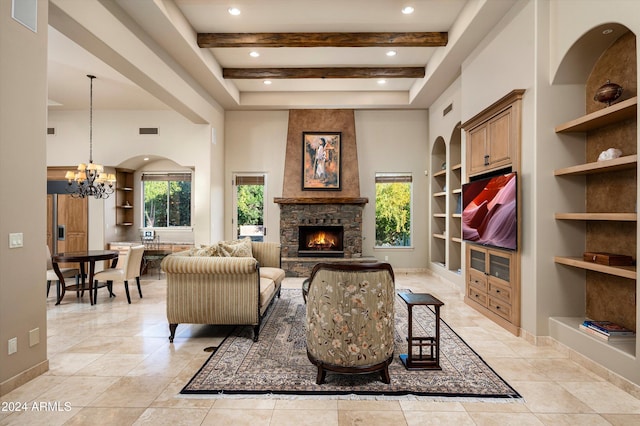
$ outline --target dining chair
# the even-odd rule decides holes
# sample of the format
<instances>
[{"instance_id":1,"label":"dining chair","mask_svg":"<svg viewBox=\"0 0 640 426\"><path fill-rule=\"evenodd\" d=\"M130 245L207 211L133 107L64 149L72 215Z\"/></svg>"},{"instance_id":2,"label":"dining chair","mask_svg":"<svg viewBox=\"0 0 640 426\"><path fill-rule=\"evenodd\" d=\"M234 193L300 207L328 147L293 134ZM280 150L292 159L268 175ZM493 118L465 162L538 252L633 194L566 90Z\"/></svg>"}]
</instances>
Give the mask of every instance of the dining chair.
<instances>
[{"instance_id":1,"label":"dining chair","mask_svg":"<svg viewBox=\"0 0 640 426\"><path fill-rule=\"evenodd\" d=\"M50 288L52 281L56 281L57 299L58 301L60 297L60 281L58 276L53 268L53 264L52 257L50 249L48 245L46 245L47 253L47 270L46 274L47 288L47 297L49 296ZM70 278L74 277L76 286L80 285L79 284L79 277L80 271L76 268L59 268L61 275L65 278Z\"/></svg>"},{"instance_id":2,"label":"dining chair","mask_svg":"<svg viewBox=\"0 0 640 426\"><path fill-rule=\"evenodd\" d=\"M121 255L115 268L108 268L102 271L98 272L94 275L94 284L93 288L94 294L94 301L97 301L97 295L98 283L101 281L105 282L111 296L115 296L112 290L113 282L124 282L127 299L129 304L131 303L128 281L135 278L140 298L142 298L140 282L140 274L141 264L145 247L142 245L137 245L129 248L125 255Z\"/></svg>"}]
</instances>

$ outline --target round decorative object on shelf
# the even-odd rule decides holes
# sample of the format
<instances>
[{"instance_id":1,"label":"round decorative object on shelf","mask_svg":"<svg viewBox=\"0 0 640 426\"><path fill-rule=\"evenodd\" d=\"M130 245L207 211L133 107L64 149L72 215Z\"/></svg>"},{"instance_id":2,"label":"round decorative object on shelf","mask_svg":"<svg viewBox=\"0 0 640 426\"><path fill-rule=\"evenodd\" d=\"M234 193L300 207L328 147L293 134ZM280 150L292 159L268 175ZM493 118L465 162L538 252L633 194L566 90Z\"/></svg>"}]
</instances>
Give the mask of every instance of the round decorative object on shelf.
<instances>
[{"instance_id":1,"label":"round decorative object on shelf","mask_svg":"<svg viewBox=\"0 0 640 426\"><path fill-rule=\"evenodd\" d=\"M609 107L612 102L618 99L621 95L624 89L619 85L615 83L611 83L609 79L605 84L598 89L597 89L594 96L594 100L599 102L606 103Z\"/></svg>"}]
</instances>

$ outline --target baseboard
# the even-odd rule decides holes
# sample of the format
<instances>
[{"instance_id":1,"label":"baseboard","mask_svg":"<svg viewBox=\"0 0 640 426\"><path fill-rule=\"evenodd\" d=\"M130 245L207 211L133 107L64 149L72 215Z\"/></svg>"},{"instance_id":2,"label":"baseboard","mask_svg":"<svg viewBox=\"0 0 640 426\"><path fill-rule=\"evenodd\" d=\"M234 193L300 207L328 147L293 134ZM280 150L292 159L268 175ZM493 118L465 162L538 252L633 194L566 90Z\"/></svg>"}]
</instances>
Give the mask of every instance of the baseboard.
<instances>
[{"instance_id":1,"label":"baseboard","mask_svg":"<svg viewBox=\"0 0 640 426\"><path fill-rule=\"evenodd\" d=\"M0 397L5 395L21 386L35 378L41 375L49 370L49 360L47 359L36 365L1 383L0 384Z\"/></svg>"},{"instance_id":2,"label":"baseboard","mask_svg":"<svg viewBox=\"0 0 640 426\"><path fill-rule=\"evenodd\" d=\"M573 361L617 387L632 395L636 398L640 399L640 386L632 382L591 359L558 341L552 337L548 336L538 336L535 340L535 346L550 346L569 357Z\"/></svg>"}]
</instances>

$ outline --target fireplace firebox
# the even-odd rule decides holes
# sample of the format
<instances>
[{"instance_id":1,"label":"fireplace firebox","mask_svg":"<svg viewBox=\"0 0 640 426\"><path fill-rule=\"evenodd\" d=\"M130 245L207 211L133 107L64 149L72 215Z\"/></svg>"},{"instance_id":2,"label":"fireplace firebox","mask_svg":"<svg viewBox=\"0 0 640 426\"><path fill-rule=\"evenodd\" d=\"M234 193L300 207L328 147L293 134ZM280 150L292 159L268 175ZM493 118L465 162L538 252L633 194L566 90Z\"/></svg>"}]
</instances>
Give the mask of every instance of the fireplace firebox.
<instances>
[{"instance_id":1,"label":"fireplace firebox","mask_svg":"<svg viewBox=\"0 0 640 426\"><path fill-rule=\"evenodd\" d=\"M344 230L343 226L299 226L299 238L298 257L344 257L343 239L344 235Z\"/></svg>"}]
</instances>

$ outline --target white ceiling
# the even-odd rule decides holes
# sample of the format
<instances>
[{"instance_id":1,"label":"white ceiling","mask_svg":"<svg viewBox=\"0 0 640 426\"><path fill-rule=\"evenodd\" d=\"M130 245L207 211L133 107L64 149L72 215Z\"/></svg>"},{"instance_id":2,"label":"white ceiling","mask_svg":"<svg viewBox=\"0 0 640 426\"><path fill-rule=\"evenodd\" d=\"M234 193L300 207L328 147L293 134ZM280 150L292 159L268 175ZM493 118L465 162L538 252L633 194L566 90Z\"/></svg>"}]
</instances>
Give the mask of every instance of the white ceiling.
<instances>
[{"instance_id":1,"label":"white ceiling","mask_svg":"<svg viewBox=\"0 0 640 426\"><path fill-rule=\"evenodd\" d=\"M206 109L249 109L335 107L368 108L427 108L459 74L461 63L513 5L514 0L150 0L50 0L49 59L49 96L51 109L85 109L88 104L89 73L99 77L94 83L94 107L110 109L174 109L194 121L206 122ZM375 47L341 48L226 48L202 49L197 46L195 34L213 32L448 32L450 42L444 47L399 47L395 57L387 57L385 48ZM222 68L297 67L352 67L425 66L425 78L387 79L386 84L379 84L377 79L274 79L268 87L260 80L226 80L222 78ZM416 10L410 15L401 14L401 8L410 3ZM239 7L241 14L234 17L227 12L230 6ZM249 56L250 49L260 52L258 59Z\"/></svg>"}]
</instances>

